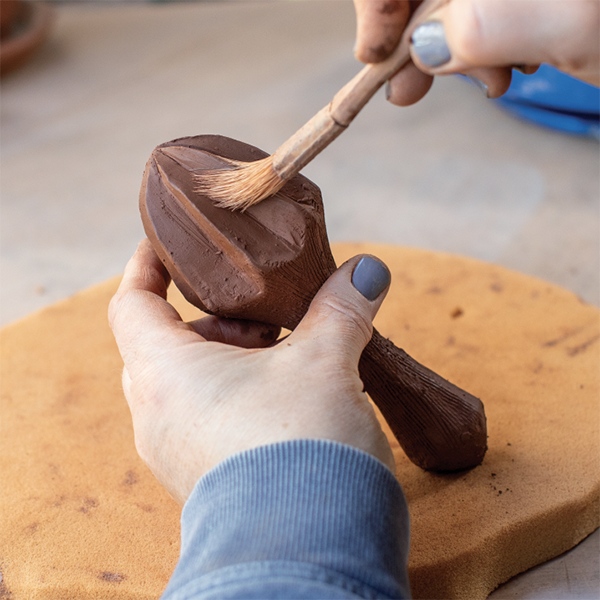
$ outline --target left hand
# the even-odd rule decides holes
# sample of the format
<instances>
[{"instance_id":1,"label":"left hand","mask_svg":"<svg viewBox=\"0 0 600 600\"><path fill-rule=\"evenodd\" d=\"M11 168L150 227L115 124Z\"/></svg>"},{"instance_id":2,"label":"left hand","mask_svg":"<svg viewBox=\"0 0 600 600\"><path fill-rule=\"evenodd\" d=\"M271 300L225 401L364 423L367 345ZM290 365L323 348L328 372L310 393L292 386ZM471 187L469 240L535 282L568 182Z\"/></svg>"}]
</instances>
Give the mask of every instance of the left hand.
<instances>
[{"instance_id":1,"label":"left hand","mask_svg":"<svg viewBox=\"0 0 600 600\"><path fill-rule=\"evenodd\" d=\"M186 324L166 299L169 276L147 240L143 241L128 265L121 284L109 307L109 319L124 362L123 387L130 407L138 452L163 486L180 504L184 503L203 474L230 455L264 445L295 439L327 439L350 445L372 454L394 472L394 455L366 396L358 372L358 361L372 334L372 321L389 287L389 270L373 257L355 257L338 269L318 292L301 323L286 339L274 345L280 329L254 322L208 317Z\"/></svg>"}]
</instances>

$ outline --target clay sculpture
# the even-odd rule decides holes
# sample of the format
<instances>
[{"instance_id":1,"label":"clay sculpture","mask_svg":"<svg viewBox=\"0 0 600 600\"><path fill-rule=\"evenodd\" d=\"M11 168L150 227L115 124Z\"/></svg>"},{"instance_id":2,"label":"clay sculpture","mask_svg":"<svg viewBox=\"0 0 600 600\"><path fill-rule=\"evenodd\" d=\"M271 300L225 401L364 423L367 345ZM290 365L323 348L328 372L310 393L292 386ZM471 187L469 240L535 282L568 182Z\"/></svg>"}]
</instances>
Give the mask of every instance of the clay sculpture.
<instances>
[{"instance_id":1,"label":"clay sculpture","mask_svg":"<svg viewBox=\"0 0 600 600\"><path fill-rule=\"evenodd\" d=\"M293 178L276 194L242 212L220 208L206 196L198 192L196 182L204 170L228 167L221 157L248 162L264 158L267 154L252 146L222 136L203 135L179 139L157 146L147 163L140 195L140 209L146 234L178 287L188 301L205 312L224 317L261 321L293 330L306 312L314 295L336 268L329 246L320 189L301 174ZM420 364L375 331L360 360L359 371L366 391L378 407L410 460L423 469L438 471L455 471L473 467L481 463L487 448L486 417L481 401Z\"/></svg>"}]
</instances>

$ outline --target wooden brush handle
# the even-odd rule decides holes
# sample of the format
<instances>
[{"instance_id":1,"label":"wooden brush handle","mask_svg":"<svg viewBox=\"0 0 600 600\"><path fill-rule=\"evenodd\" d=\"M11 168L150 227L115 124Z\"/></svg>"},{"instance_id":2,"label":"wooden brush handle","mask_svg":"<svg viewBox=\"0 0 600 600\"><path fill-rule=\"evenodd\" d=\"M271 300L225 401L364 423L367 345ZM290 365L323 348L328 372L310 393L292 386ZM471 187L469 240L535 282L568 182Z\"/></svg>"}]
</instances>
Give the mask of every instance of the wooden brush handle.
<instances>
[{"instance_id":1,"label":"wooden brush handle","mask_svg":"<svg viewBox=\"0 0 600 600\"><path fill-rule=\"evenodd\" d=\"M382 62L367 65L335 95L332 101L328 106L330 116L337 124L347 127L361 110L378 90L385 83L410 60L409 43L409 38L404 37L392 55Z\"/></svg>"},{"instance_id":2,"label":"wooden brush handle","mask_svg":"<svg viewBox=\"0 0 600 600\"><path fill-rule=\"evenodd\" d=\"M366 66L336 94L333 100L276 150L272 157L272 165L275 172L282 180L287 181L294 176L328 145L340 135L381 86L401 69L410 59L410 40L413 32L417 25L444 5L449 0L430 0L420 4L412 16L410 22L406 28L399 44L391 55L384 61Z\"/></svg>"},{"instance_id":3,"label":"wooden brush handle","mask_svg":"<svg viewBox=\"0 0 600 600\"><path fill-rule=\"evenodd\" d=\"M480 465L487 448L486 418L483 405L479 399L464 391L416 361L390 341L384 338L374 329L372 339L364 350L359 363L360 375L366 390L383 415L402 448L413 463L424 469L438 471L455 471Z\"/></svg>"},{"instance_id":4,"label":"wooden brush handle","mask_svg":"<svg viewBox=\"0 0 600 600\"><path fill-rule=\"evenodd\" d=\"M328 145L339 136L383 84L410 60L409 46L410 36L404 36L393 54L381 63L367 65L335 95L332 101L320 111L278 149L273 156L273 168L282 180L289 180L294 176Z\"/></svg>"}]
</instances>

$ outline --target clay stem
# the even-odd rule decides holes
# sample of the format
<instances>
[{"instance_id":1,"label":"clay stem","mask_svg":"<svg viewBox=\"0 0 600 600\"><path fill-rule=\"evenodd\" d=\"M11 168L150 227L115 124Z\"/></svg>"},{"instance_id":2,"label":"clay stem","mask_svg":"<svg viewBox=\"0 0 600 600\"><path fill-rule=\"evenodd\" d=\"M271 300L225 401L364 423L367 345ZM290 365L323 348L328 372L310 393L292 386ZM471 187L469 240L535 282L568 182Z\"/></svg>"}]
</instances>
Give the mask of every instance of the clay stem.
<instances>
[{"instance_id":1,"label":"clay stem","mask_svg":"<svg viewBox=\"0 0 600 600\"><path fill-rule=\"evenodd\" d=\"M424 469L439 471L454 471L473 467L481 463L487 448L487 433L484 407L480 400L446 380L436 373L419 363L374 330L372 338L362 354L359 365L360 376L367 392L378 407L404 451L412 462Z\"/></svg>"}]
</instances>

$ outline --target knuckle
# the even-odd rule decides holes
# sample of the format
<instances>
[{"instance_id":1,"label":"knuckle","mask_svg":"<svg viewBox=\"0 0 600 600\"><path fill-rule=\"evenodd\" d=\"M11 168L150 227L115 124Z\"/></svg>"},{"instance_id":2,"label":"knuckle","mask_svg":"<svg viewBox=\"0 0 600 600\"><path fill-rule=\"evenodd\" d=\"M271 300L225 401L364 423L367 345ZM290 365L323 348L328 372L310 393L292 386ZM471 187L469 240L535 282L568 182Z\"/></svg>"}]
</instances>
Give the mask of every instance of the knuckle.
<instances>
[{"instance_id":1,"label":"knuckle","mask_svg":"<svg viewBox=\"0 0 600 600\"><path fill-rule=\"evenodd\" d=\"M585 30L597 34L598 28L598 19L600 16L600 4L595 0L585 0L580 2L571 2L569 7L571 12L571 17L574 23L578 27L584 27Z\"/></svg>"},{"instance_id":2,"label":"knuckle","mask_svg":"<svg viewBox=\"0 0 600 600\"><path fill-rule=\"evenodd\" d=\"M361 55L360 60L367 63L376 63L381 62L386 59L394 48L393 40L384 40L383 43L370 46L364 49Z\"/></svg>"},{"instance_id":3,"label":"knuckle","mask_svg":"<svg viewBox=\"0 0 600 600\"><path fill-rule=\"evenodd\" d=\"M580 2L571 2L572 7L567 16L571 20L567 27L572 31L578 31L577 41L572 48L573 52L569 52L571 65L573 69L583 68L589 59L587 49L591 47L598 47L598 38L600 14L600 4L595 0L589 0Z\"/></svg>"},{"instance_id":4,"label":"knuckle","mask_svg":"<svg viewBox=\"0 0 600 600\"><path fill-rule=\"evenodd\" d=\"M110 301L108 311L108 322L122 354L133 348L139 347L140 339L138 333L143 321L142 315L151 314L157 297L143 290L131 289L118 292Z\"/></svg>"},{"instance_id":5,"label":"knuckle","mask_svg":"<svg viewBox=\"0 0 600 600\"><path fill-rule=\"evenodd\" d=\"M136 295L137 290L127 290L125 291L118 291L112 298L109 304L108 315L109 323L112 329L114 330L115 325L123 312L132 301Z\"/></svg>"},{"instance_id":6,"label":"knuckle","mask_svg":"<svg viewBox=\"0 0 600 600\"><path fill-rule=\"evenodd\" d=\"M351 299L336 296L327 299L324 305L332 312L340 317L340 325L343 330L345 335L359 338L361 342L363 341L368 342L372 334L372 322L370 318L358 304Z\"/></svg>"},{"instance_id":7,"label":"knuckle","mask_svg":"<svg viewBox=\"0 0 600 600\"><path fill-rule=\"evenodd\" d=\"M118 292L111 298L108 309L108 318L109 324L111 329L114 330L115 324L120 311L121 306L122 302L122 294Z\"/></svg>"},{"instance_id":8,"label":"knuckle","mask_svg":"<svg viewBox=\"0 0 600 600\"><path fill-rule=\"evenodd\" d=\"M468 64L476 64L480 58L486 35L485 19L481 2L473 1L467 1L462 3L460 12L460 16L456 21L456 25L455 34L450 41L452 45L451 51L454 57Z\"/></svg>"},{"instance_id":9,"label":"knuckle","mask_svg":"<svg viewBox=\"0 0 600 600\"><path fill-rule=\"evenodd\" d=\"M403 2L400 0L380 0L380 1L377 7L379 14L388 16L401 14L402 15L406 14L406 13L409 8L408 3Z\"/></svg>"},{"instance_id":10,"label":"knuckle","mask_svg":"<svg viewBox=\"0 0 600 600\"><path fill-rule=\"evenodd\" d=\"M598 66L598 53L593 54L589 52L589 48L598 48L598 40L600 12L600 3L596 0L576 0L561 5L561 10L556 12L561 24L557 24L560 34L555 36L556 42L547 51L548 55L544 60L560 69L577 77L584 74L590 68L597 72ZM571 32L577 32L576 37ZM595 60L590 57L595 56Z\"/></svg>"}]
</instances>

